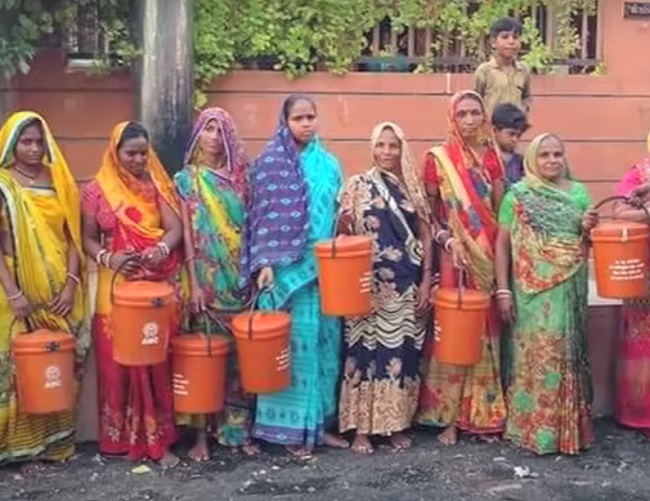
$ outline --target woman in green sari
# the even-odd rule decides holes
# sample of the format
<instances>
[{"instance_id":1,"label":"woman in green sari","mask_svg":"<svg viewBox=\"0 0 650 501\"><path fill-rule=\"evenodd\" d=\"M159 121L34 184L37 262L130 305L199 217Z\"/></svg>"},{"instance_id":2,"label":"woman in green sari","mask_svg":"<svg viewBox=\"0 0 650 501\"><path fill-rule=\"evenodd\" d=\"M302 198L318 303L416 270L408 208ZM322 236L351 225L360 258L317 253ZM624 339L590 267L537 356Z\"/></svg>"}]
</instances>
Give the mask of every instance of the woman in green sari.
<instances>
[{"instance_id":1,"label":"woman in green sari","mask_svg":"<svg viewBox=\"0 0 650 501\"><path fill-rule=\"evenodd\" d=\"M213 333L222 332L232 316L244 309L248 300L248 290L240 286L240 255L247 200L247 176L249 163L231 116L222 108L208 108L201 113L195 125L186 156L186 167L175 175L175 182L181 201L187 269L190 283L190 312L185 321L195 328ZM237 372L235 346L231 341L227 385L226 406L224 412L216 416L178 416L178 423L191 425L197 429L197 442L188 455L196 461L209 460L208 431L212 431L219 445L240 448L247 455L255 455L259 449L251 440L253 398L242 391Z\"/></svg>"},{"instance_id":2,"label":"woman in green sari","mask_svg":"<svg viewBox=\"0 0 650 501\"><path fill-rule=\"evenodd\" d=\"M592 443L590 408L592 394L586 334L588 233L596 221L596 213L589 209L590 199L585 185L571 179L565 159L564 145L560 139L550 134L544 134L535 138L527 150L525 158L525 178L513 186L504 199L499 212L499 230L496 249L497 299L502 319L513 326L512 379L507 393L508 417L505 437L518 445L539 454L563 453L576 454ZM510 290L509 278L512 265L514 290Z\"/></svg>"}]
</instances>

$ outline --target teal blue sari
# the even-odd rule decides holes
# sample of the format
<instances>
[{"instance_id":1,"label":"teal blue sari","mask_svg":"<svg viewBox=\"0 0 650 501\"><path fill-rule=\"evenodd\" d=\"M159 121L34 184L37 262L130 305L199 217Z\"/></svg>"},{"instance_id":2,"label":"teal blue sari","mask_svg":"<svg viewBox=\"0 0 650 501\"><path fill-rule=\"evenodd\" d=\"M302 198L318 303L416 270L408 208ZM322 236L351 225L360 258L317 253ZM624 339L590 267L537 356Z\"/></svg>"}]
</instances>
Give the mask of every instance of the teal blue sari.
<instances>
[{"instance_id":1,"label":"teal blue sari","mask_svg":"<svg viewBox=\"0 0 650 501\"><path fill-rule=\"evenodd\" d=\"M289 388L281 392L258 396L253 436L275 444L313 446L321 444L327 427L336 421L337 387L341 366L341 340L342 335L340 319L325 316L321 313L316 262L313 250L316 242L333 237L336 212L336 198L342 184L342 177L338 161L326 151L317 139L309 144L300 157L301 170L306 182L308 195L309 230L304 257L293 264L274 267L275 280L273 294L276 307L290 310L292 318L291 343L292 382ZM262 308L271 308L273 304L269 295L263 294L259 301Z\"/></svg>"}]
</instances>

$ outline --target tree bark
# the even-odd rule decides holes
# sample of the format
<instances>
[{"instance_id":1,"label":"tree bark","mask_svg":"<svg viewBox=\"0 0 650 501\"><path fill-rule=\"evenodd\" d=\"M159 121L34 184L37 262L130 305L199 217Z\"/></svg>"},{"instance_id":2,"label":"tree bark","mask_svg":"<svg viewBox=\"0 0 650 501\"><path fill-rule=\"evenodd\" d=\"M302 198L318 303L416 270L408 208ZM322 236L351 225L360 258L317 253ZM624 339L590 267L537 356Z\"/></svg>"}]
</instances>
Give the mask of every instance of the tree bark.
<instances>
[{"instance_id":1,"label":"tree bark","mask_svg":"<svg viewBox=\"0 0 650 501\"><path fill-rule=\"evenodd\" d=\"M193 24L194 0L142 0L139 14L140 24L138 31L141 43L142 57L134 72L136 79L136 101L139 118L150 131L153 146L168 172L172 173L182 168L184 153L191 127L193 88Z\"/></svg>"}]
</instances>

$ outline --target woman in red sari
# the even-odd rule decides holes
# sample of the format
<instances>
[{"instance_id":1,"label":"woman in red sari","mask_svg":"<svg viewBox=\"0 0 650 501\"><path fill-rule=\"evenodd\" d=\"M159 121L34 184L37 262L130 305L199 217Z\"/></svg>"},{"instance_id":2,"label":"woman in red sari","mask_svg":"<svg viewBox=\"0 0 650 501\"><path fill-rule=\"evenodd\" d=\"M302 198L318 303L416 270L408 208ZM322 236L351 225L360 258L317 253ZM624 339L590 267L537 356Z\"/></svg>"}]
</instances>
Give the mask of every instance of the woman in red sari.
<instances>
[{"instance_id":1,"label":"woman in red sari","mask_svg":"<svg viewBox=\"0 0 650 501\"><path fill-rule=\"evenodd\" d=\"M492 140L483 102L479 95L472 91L464 91L452 96L449 113L450 135L443 145L431 149L427 156L425 168L425 184L435 218L435 241L446 251L441 260L441 286L456 287L459 279L458 267L464 267L465 287L493 293L495 281L495 244L498 227L496 216L504 191L503 169ZM496 308L494 304L486 320L486 332L482 358L478 364L469 368L440 364L435 361L431 352L426 360L429 366L424 371L419 413L416 419L419 424L445 427L444 431L438 439L447 446L456 444L459 430L490 439L504 430L506 413L500 373L500 352L499 347L500 327Z\"/></svg>"},{"instance_id":2,"label":"woman in red sari","mask_svg":"<svg viewBox=\"0 0 650 501\"><path fill-rule=\"evenodd\" d=\"M93 331L97 362L100 421L99 451L108 455L127 455L131 460L150 459L160 461L164 467L174 466L178 460L169 450L176 438L169 367L167 363L146 367L127 367L117 364L113 359L108 316L110 312L110 281L119 267L126 278L137 275L154 280L166 280L176 284L181 261L178 249L182 239L182 228L174 186L150 146L147 131L137 122L126 122L115 126L98 175L85 189L82 204L84 246L87 254L97 262L99 269L98 289Z\"/></svg>"}]
</instances>

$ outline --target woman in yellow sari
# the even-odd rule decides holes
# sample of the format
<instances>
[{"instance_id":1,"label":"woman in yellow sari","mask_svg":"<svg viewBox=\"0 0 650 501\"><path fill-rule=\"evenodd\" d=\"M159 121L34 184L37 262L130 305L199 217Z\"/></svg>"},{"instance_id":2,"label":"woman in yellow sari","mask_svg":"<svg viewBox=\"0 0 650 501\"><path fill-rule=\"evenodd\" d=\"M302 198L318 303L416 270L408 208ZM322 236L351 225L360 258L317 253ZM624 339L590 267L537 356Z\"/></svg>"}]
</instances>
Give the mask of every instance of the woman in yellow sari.
<instances>
[{"instance_id":1,"label":"woman in yellow sari","mask_svg":"<svg viewBox=\"0 0 650 501\"><path fill-rule=\"evenodd\" d=\"M54 328L71 332L77 336L77 375L80 376L90 339L82 283L80 220L78 190L64 158L43 118L34 112L21 112L11 115L0 131L0 419L0 463L42 460L62 461L74 454L74 412L67 411L45 415L25 415L20 412L17 399L11 350L12 340L20 333L40 327Z\"/></svg>"}]
</instances>

